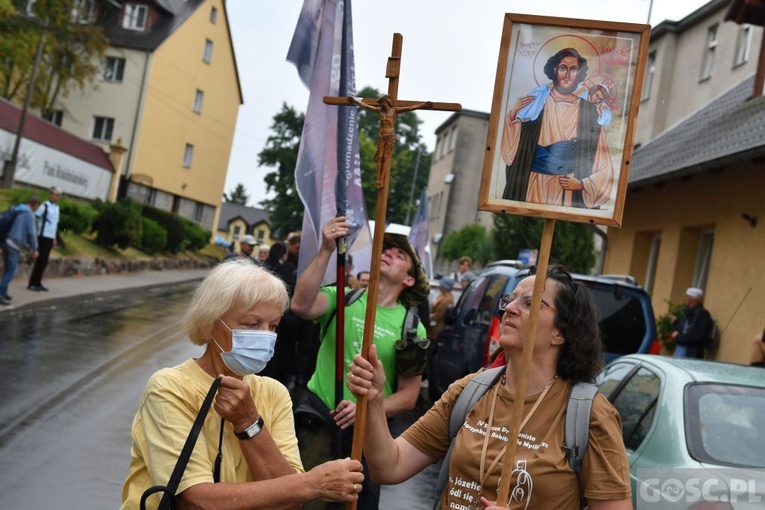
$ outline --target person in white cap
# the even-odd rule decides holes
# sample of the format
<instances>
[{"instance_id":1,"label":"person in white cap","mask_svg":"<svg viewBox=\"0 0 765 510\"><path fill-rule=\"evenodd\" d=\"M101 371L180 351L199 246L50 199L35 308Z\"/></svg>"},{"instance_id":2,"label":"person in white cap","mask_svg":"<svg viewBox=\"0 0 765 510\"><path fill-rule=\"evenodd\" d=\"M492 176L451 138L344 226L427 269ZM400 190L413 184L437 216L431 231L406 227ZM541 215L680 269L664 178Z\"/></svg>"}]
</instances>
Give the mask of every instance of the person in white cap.
<instances>
[{"instance_id":1,"label":"person in white cap","mask_svg":"<svg viewBox=\"0 0 765 510\"><path fill-rule=\"evenodd\" d=\"M682 320L676 319L673 324L675 330L671 336L677 342L674 357L683 358L704 358L704 341L709 336L714 323L708 311L702 306L703 290L696 287L691 287L686 290L684 316Z\"/></svg>"},{"instance_id":2,"label":"person in white cap","mask_svg":"<svg viewBox=\"0 0 765 510\"><path fill-rule=\"evenodd\" d=\"M240 246L240 253L230 253L225 256L223 261L238 257L242 257L247 258L261 265L263 264L256 260L252 255L256 246L258 245L257 240L251 235L245 235L239 240Z\"/></svg>"},{"instance_id":3,"label":"person in white cap","mask_svg":"<svg viewBox=\"0 0 765 510\"><path fill-rule=\"evenodd\" d=\"M42 204L35 212L37 226L38 240L38 250L39 254L35 262L28 284L28 289L34 291L49 291L46 287L42 285L42 277L48 263L51 250L57 246L57 232L60 215L60 210L58 202L62 194L62 190L56 186L49 187L49 199Z\"/></svg>"}]
</instances>

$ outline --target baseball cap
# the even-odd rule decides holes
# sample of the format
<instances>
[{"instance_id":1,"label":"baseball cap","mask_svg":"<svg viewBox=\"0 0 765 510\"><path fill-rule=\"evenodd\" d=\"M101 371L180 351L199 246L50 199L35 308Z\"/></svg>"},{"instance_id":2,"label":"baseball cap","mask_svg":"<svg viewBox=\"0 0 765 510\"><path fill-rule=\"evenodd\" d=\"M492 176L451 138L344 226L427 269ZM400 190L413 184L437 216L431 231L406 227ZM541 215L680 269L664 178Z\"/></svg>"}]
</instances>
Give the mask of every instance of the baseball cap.
<instances>
[{"instance_id":1,"label":"baseball cap","mask_svg":"<svg viewBox=\"0 0 765 510\"><path fill-rule=\"evenodd\" d=\"M240 239L240 243L245 243L254 246L258 244L256 239L251 235L245 235Z\"/></svg>"},{"instance_id":2,"label":"baseball cap","mask_svg":"<svg viewBox=\"0 0 765 510\"><path fill-rule=\"evenodd\" d=\"M703 295L703 290L699 288L695 287L691 287L686 290L686 295L695 298L701 298Z\"/></svg>"},{"instance_id":3,"label":"baseball cap","mask_svg":"<svg viewBox=\"0 0 765 510\"><path fill-rule=\"evenodd\" d=\"M446 276L440 280L439 284L440 286L445 288L447 291L451 291L453 289L455 282L453 278Z\"/></svg>"},{"instance_id":4,"label":"baseball cap","mask_svg":"<svg viewBox=\"0 0 765 510\"><path fill-rule=\"evenodd\" d=\"M51 186L49 189L49 193L59 195L63 194L62 193L62 191L60 187L56 186Z\"/></svg>"},{"instance_id":5,"label":"baseball cap","mask_svg":"<svg viewBox=\"0 0 765 510\"><path fill-rule=\"evenodd\" d=\"M408 254L414 263L415 282L413 286L408 287L401 292L399 299L404 306L408 307L415 306L423 301L428 297L430 290L429 280L428 279L418 254L405 235L390 233L385 233L383 240L383 249L394 247L401 249Z\"/></svg>"}]
</instances>

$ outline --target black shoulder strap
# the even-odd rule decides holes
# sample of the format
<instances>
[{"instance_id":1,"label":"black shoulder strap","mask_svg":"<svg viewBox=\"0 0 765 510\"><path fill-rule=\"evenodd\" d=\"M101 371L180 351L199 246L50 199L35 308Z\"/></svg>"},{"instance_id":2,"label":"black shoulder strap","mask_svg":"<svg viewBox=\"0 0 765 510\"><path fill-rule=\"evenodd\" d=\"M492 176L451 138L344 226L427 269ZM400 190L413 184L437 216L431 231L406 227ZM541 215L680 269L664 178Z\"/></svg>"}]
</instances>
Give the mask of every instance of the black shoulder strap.
<instances>
[{"instance_id":1,"label":"black shoulder strap","mask_svg":"<svg viewBox=\"0 0 765 510\"><path fill-rule=\"evenodd\" d=\"M463 425L468 412L475 404L500 378L506 369L506 365L499 367L479 372L465 387L455 402L450 415L449 428L449 433L451 444L443 460L435 488L436 501L435 510L439 508L441 495L447 484L448 479L450 459L453 452L456 436Z\"/></svg>"},{"instance_id":2,"label":"black shoulder strap","mask_svg":"<svg viewBox=\"0 0 765 510\"><path fill-rule=\"evenodd\" d=\"M167 486L154 486L146 490L142 495L140 502L140 506L141 510L145 510L146 499L153 494L159 492L163 493L159 506L159 510L168 510L176 508L174 498L184 472L200 433L206 417L221 381L221 378L217 378L212 384L195 420L169 480Z\"/></svg>"},{"instance_id":3,"label":"black shoulder strap","mask_svg":"<svg viewBox=\"0 0 765 510\"><path fill-rule=\"evenodd\" d=\"M365 290L366 289L361 288L359 289L353 289L345 294L345 302L344 306L347 307L349 306L359 299ZM331 323L335 320L337 307L331 312L330 316L321 329L320 340L323 339Z\"/></svg>"},{"instance_id":4,"label":"black shoulder strap","mask_svg":"<svg viewBox=\"0 0 765 510\"><path fill-rule=\"evenodd\" d=\"M40 230L37 234L41 236L44 229L47 221L48 209L48 203L47 201L44 205L45 209L44 213L43 213L40 226Z\"/></svg>"}]
</instances>

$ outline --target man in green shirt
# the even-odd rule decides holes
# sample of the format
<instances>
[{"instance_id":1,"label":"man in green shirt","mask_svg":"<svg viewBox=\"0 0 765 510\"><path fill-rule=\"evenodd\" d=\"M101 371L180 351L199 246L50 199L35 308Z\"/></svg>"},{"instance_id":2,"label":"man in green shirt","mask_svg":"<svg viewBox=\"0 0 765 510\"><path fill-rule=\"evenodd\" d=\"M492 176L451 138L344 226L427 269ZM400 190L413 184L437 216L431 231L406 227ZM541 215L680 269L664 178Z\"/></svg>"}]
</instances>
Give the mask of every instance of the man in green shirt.
<instances>
[{"instance_id":1,"label":"man in green shirt","mask_svg":"<svg viewBox=\"0 0 765 510\"><path fill-rule=\"evenodd\" d=\"M334 374L337 291L334 287L320 287L338 238L347 235L350 224L342 217L331 219L322 229L322 243L317 255L297 280L291 307L294 312L304 318L320 321L323 332L315 371L309 381L306 399L296 410L296 425L302 460L306 469L333 457L332 443L336 427L350 431L355 418L356 400L345 387L344 398L336 407L334 400L335 378ZM417 339L405 349L397 348L396 343L404 338L403 327L408 308L428 298L429 283L417 254L405 236L386 233L380 267L374 337L373 341L389 372L385 390L385 408L388 418L413 409L417 402L422 376L426 369L427 343L425 328L420 322L417 326ZM344 367L346 373L353 356L361 351L367 296L365 291L359 298L345 308ZM358 509L376 508L380 492L365 482L365 487L360 496ZM324 508L320 506L310 505L303 508Z\"/></svg>"}]
</instances>

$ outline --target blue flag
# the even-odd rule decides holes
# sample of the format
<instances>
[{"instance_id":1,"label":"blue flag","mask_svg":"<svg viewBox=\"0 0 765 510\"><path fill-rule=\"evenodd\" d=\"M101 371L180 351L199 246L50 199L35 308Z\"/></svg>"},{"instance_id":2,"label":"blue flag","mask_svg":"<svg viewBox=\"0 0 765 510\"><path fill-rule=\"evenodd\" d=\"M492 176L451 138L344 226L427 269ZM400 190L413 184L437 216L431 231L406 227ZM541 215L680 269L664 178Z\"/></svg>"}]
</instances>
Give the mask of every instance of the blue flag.
<instances>
[{"instance_id":1,"label":"blue flag","mask_svg":"<svg viewBox=\"0 0 765 510\"><path fill-rule=\"evenodd\" d=\"M356 92L350 0L305 0L286 60L295 64L302 82L311 89L295 172L296 187L305 209L304 213L298 274L302 273L318 252L321 241L321 226L337 215L343 215L353 224L347 238L349 252L353 253L357 269L364 269L365 256L361 252L371 252L371 239L361 186L360 159L358 149L358 113L356 107L334 106L323 104L323 96L355 96ZM324 280L325 284L335 280L334 264L331 260Z\"/></svg>"}]
</instances>

